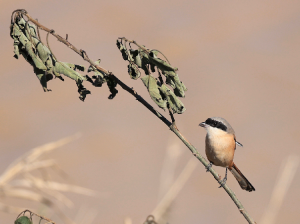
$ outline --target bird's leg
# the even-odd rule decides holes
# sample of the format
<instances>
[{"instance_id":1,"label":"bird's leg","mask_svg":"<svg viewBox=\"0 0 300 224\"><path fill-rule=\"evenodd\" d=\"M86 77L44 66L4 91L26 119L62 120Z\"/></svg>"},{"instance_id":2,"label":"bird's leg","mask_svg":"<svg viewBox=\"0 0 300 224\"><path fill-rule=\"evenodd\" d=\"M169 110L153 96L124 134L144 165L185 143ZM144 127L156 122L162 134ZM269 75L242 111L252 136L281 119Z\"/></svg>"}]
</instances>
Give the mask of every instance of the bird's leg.
<instances>
[{"instance_id":1,"label":"bird's leg","mask_svg":"<svg viewBox=\"0 0 300 224\"><path fill-rule=\"evenodd\" d=\"M225 177L223 179L220 183L219 189L220 188L226 184L227 178L227 172L228 168L226 167Z\"/></svg>"},{"instance_id":2,"label":"bird's leg","mask_svg":"<svg viewBox=\"0 0 300 224\"><path fill-rule=\"evenodd\" d=\"M212 162L210 162L208 166L206 168L206 172L210 172L209 171L212 166Z\"/></svg>"}]
</instances>

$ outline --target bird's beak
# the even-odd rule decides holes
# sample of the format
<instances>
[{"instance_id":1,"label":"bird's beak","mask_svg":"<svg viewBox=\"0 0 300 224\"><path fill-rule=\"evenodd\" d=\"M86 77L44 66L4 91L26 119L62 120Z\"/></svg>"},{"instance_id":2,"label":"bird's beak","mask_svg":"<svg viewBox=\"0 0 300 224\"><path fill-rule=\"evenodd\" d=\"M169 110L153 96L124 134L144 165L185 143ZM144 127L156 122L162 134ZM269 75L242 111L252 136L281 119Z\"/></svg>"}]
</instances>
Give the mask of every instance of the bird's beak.
<instances>
[{"instance_id":1,"label":"bird's beak","mask_svg":"<svg viewBox=\"0 0 300 224\"><path fill-rule=\"evenodd\" d=\"M205 122L203 122L198 125L205 128L207 126Z\"/></svg>"}]
</instances>

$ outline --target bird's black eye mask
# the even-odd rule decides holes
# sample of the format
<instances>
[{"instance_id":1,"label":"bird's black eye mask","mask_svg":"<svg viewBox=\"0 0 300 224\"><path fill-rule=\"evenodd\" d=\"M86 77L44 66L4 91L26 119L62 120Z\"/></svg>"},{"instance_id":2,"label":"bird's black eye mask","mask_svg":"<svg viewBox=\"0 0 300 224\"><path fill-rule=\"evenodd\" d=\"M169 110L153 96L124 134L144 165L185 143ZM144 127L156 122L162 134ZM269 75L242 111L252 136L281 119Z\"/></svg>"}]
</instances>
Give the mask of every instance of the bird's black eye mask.
<instances>
[{"instance_id":1,"label":"bird's black eye mask","mask_svg":"<svg viewBox=\"0 0 300 224\"><path fill-rule=\"evenodd\" d=\"M227 128L222 122L214 120L210 118L208 118L205 122L206 124L212 127L218 128L224 131L227 131Z\"/></svg>"}]
</instances>

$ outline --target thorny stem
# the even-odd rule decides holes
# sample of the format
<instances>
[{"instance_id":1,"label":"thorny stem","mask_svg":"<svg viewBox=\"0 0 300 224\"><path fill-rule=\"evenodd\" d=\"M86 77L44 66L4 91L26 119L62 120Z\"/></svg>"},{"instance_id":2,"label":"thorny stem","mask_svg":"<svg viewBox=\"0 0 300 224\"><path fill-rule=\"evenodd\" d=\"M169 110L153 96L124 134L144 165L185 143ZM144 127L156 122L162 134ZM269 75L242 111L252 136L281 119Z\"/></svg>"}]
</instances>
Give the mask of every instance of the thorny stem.
<instances>
[{"instance_id":1,"label":"thorny stem","mask_svg":"<svg viewBox=\"0 0 300 224\"><path fill-rule=\"evenodd\" d=\"M43 30L50 33L58 39L58 40L66 45L82 57L86 61L88 62L98 70L113 78L123 89L131 94L141 103L156 116L166 125L170 128L170 130L176 134L181 140L190 150L195 157L206 167L209 165L209 162L202 156L200 154L197 150L181 133L176 126L174 122L172 123L160 113L156 110L146 101L132 88L128 86L120 80L112 73L96 64L91 60L89 58L87 54L84 50L79 50L67 40L56 34L49 29L30 17L25 10L20 10L21 13L27 17L29 21L30 21ZM256 222L251 218L249 214L245 209L242 204L238 199L234 192L229 188L227 184L223 184L225 185L221 185L231 198L247 221L251 224L256 224ZM212 168L208 169L220 185L221 183L221 179L218 173ZM149 50L133 41L134 40L129 40L123 37L124 38L118 38L135 44L142 49L149 53Z\"/></svg>"}]
</instances>

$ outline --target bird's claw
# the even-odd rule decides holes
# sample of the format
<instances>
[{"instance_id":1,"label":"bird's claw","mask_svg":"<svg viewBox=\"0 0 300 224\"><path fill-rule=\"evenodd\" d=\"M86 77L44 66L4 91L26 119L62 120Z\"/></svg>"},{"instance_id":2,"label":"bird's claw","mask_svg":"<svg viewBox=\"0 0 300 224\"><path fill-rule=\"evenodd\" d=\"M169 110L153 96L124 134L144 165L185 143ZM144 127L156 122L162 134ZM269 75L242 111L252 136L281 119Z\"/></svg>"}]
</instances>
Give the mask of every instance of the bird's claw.
<instances>
[{"instance_id":1,"label":"bird's claw","mask_svg":"<svg viewBox=\"0 0 300 224\"><path fill-rule=\"evenodd\" d=\"M223 187L226 183L227 179L227 177L224 177L222 181L219 182L220 184L219 188Z\"/></svg>"},{"instance_id":2,"label":"bird's claw","mask_svg":"<svg viewBox=\"0 0 300 224\"><path fill-rule=\"evenodd\" d=\"M211 167L212 167L212 163L210 162L208 166L206 168L206 172L209 172Z\"/></svg>"}]
</instances>

